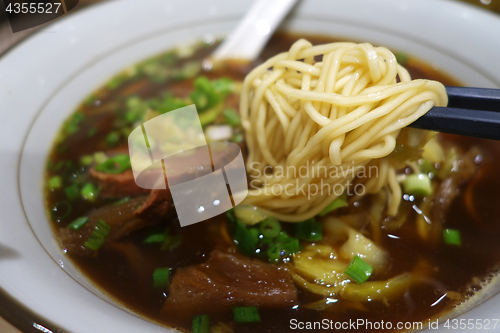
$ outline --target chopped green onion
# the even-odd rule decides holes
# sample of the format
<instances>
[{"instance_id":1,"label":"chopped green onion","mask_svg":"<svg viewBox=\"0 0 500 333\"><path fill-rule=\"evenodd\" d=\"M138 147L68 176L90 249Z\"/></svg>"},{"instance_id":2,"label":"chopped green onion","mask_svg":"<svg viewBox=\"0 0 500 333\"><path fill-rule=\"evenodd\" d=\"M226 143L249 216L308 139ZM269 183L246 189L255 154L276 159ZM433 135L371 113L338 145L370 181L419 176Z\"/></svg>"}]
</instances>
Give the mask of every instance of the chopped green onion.
<instances>
[{"instance_id":1,"label":"chopped green onion","mask_svg":"<svg viewBox=\"0 0 500 333\"><path fill-rule=\"evenodd\" d=\"M120 130L120 132L123 137L127 137L131 134L132 130L130 127L122 127Z\"/></svg>"},{"instance_id":2,"label":"chopped green onion","mask_svg":"<svg viewBox=\"0 0 500 333\"><path fill-rule=\"evenodd\" d=\"M159 112L162 114L166 113L170 111L178 109L186 106L189 105L184 99L168 96L158 105L157 110Z\"/></svg>"},{"instance_id":3,"label":"chopped green onion","mask_svg":"<svg viewBox=\"0 0 500 333\"><path fill-rule=\"evenodd\" d=\"M198 111L201 112L206 109L207 109L209 104L209 100L207 96L204 92L199 90L194 90L190 95L191 100L194 102Z\"/></svg>"},{"instance_id":4,"label":"chopped green onion","mask_svg":"<svg viewBox=\"0 0 500 333\"><path fill-rule=\"evenodd\" d=\"M200 76L193 83L195 90L191 93L190 98L196 105L198 112L202 112L216 105L220 100L220 96L216 92L210 80L204 76Z\"/></svg>"},{"instance_id":5,"label":"chopped green onion","mask_svg":"<svg viewBox=\"0 0 500 333\"><path fill-rule=\"evenodd\" d=\"M455 229L447 229L443 230L443 237L446 244L453 245L461 245L461 236L460 231L459 231Z\"/></svg>"},{"instance_id":6,"label":"chopped green onion","mask_svg":"<svg viewBox=\"0 0 500 333\"><path fill-rule=\"evenodd\" d=\"M213 88L217 94L224 96L234 91L234 82L232 79L225 77L212 81L212 84Z\"/></svg>"},{"instance_id":7,"label":"chopped green onion","mask_svg":"<svg viewBox=\"0 0 500 333\"><path fill-rule=\"evenodd\" d=\"M421 159L418 161L418 165L420 170L423 174L429 175L431 173L434 175L436 175L437 171L433 163L426 159Z\"/></svg>"},{"instance_id":8,"label":"chopped green onion","mask_svg":"<svg viewBox=\"0 0 500 333\"><path fill-rule=\"evenodd\" d=\"M352 260L344 272L346 274L359 284L365 282L371 275L373 271L373 267L362 259L357 254Z\"/></svg>"},{"instance_id":9,"label":"chopped green onion","mask_svg":"<svg viewBox=\"0 0 500 333\"><path fill-rule=\"evenodd\" d=\"M108 82L106 86L108 88L112 90L113 90L117 88L123 84L126 80L126 76L125 78L124 75L117 75L109 81Z\"/></svg>"},{"instance_id":10,"label":"chopped green onion","mask_svg":"<svg viewBox=\"0 0 500 333\"><path fill-rule=\"evenodd\" d=\"M340 197L338 197L322 210L318 215L322 217L329 213L339 208L345 207L347 206L347 202L344 198Z\"/></svg>"},{"instance_id":11,"label":"chopped green onion","mask_svg":"<svg viewBox=\"0 0 500 333\"><path fill-rule=\"evenodd\" d=\"M122 173L127 170L131 168L130 158L128 154L118 154L111 158L109 158L102 163L96 165L95 169L98 171L107 173L116 174Z\"/></svg>"},{"instance_id":12,"label":"chopped green onion","mask_svg":"<svg viewBox=\"0 0 500 333\"><path fill-rule=\"evenodd\" d=\"M130 197L125 197L121 199L114 203L115 206L117 206L125 203L129 201L130 199Z\"/></svg>"},{"instance_id":13,"label":"chopped green onion","mask_svg":"<svg viewBox=\"0 0 500 333\"><path fill-rule=\"evenodd\" d=\"M156 233L148 235L143 241L143 244L162 243L163 243L165 238L165 233L163 232L159 232L161 233Z\"/></svg>"},{"instance_id":14,"label":"chopped green onion","mask_svg":"<svg viewBox=\"0 0 500 333\"><path fill-rule=\"evenodd\" d=\"M59 220L63 219L67 217L71 214L72 209L71 205L68 201L64 200L54 204L54 205L51 209L51 216L55 219Z\"/></svg>"},{"instance_id":15,"label":"chopped green onion","mask_svg":"<svg viewBox=\"0 0 500 333\"><path fill-rule=\"evenodd\" d=\"M68 199L72 201L76 200L79 196L79 189L77 184L74 184L65 188L65 192Z\"/></svg>"},{"instance_id":16,"label":"chopped green onion","mask_svg":"<svg viewBox=\"0 0 500 333\"><path fill-rule=\"evenodd\" d=\"M260 223L260 231L264 238L272 238L276 237L280 234L281 228L280 222L275 219L270 217Z\"/></svg>"},{"instance_id":17,"label":"chopped green onion","mask_svg":"<svg viewBox=\"0 0 500 333\"><path fill-rule=\"evenodd\" d=\"M94 251L98 250L105 242L110 232L111 228L106 222L101 219L99 219L92 232L92 233L88 239L84 244L84 247Z\"/></svg>"},{"instance_id":18,"label":"chopped green onion","mask_svg":"<svg viewBox=\"0 0 500 333\"><path fill-rule=\"evenodd\" d=\"M302 240L313 241L318 241L322 239L322 223L318 222L313 218L300 223L295 223L295 236Z\"/></svg>"},{"instance_id":19,"label":"chopped green onion","mask_svg":"<svg viewBox=\"0 0 500 333\"><path fill-rule=\"evenodd\" d=\"M237 219L238 219L245 224L250 225L252 225L262 221L266 219L267 215L263 213L260 209L254 206L246 205L239 205L234 208L234 212Z\"/></svg>"},{"instance_id":20,"label":"chopped green onion","mask_svg":"<svg viewBox=\"0 0 500 333\"><path fill-rule=\"evenodd\" d=\"M142 119L146 111L149 107L149 104L147 102L136 96L132 96L126 99L126 111L123 116L123 120L127 123L131 124L137 121Z\"/></svg>"},{"instance_id":21,"label":"chopped green onion","mask_svg":"<svg viewBox=\"0 0 500 333\"><path fill-rule=\"evenodd\" d=\"M193 317L192 329L192 333L210 333L210 316L206 315L197 315Z\"/></svg>"},{"instance_id":22,"label":"chopped green onion","mask_svg":"<svg viewBox=\"0 0 500 333\"><path fill-rule=\"evenodd\" d=\"M235 127L241 124L241 120L239 114L232 108L225 108L222 113L224 120L225 123Z\"/></svg>"},{"instance_id":23,"label":"chopped green onion","mask_svg":"<svg viewBox=\"0 0 500 333\"><path fill-rule=\"evenodd\" d=\"M52 176L48 181L48 185L49 189L57 189L62 187L62 178L59 176Z\"/></svg>"},{"instance_id":24,"label":"chopped green onion","mask_svg":"<svg viewBox=\"0 0 500 333\"><path fill-rule=\"evenodd\" d=\"M177 56L172 52L168 52L170 53L165 54L163 58L163 60L165 64L170 66L175 64L177 61Z\"/></svg>"},{"instance_id":25,"label":"chopped green onion","mask_svg":"<svg viewBox=\"0 0 500 333\"><path fill-rule=\"evenodd\" d=\"M85 155L80 158L80 164L84 166L88 166L92 164L94 160L94 159L92 155Z\"/></svg>"},{"instance_id":26,"label":"chopped green onion","mask_svg":"<svg viewBox=\"0 0 500 333\"><path fill-rule=\"evenodd\" d=\"M269 248L266 253L269 259L275 262L284 257L292 255L298 252L300 247L298 238L286 237L288 238L277 240L281 237L278 237L275 244L272 244Z\"/></svg>"},{"instance_id":27,"label":"chopped green onion","mask_svg":"<svg viewBox=\"0 0 500 333\"><path fill-rule=\"evenodd\" d=\"M201 68L201 63L198 61L190 61L185 63L181 70L179 74L185 79L186 78L192 78L194 77L200 72Z\"/></svg>"},{"instance_id":28,"label":"chopped green onion","mask_svg":"<svg viewBox=\"0 0 500 333\"><path fill-rule=\"evenodd\" d=\"M170 274L170 268L166 267L162 267L164 268L158 268L154 270L153 277L153 285L155 289L163 289L168 285Z\"/></svg>"},{"instance_id":29,"label":"chopped green onion","mask_svg":"<svg viewBox=\"0 0 500 333\"><path fill-rule=\"evenodd\" d=\"M226 215L227 219L231 222L236 222L236 217L234 211L234 210L232 207L230 210L226 211Z\"/></svg>"},{"instance_id":30,"label":"chopped green onion","mask_svg":"<svg viewBox=\"0 0 500 333\"><path fill-rule=\"evenodd\" d=\"M396 59L399 64L401 65L405 63L408 59L408 56L406 54L398 52L398 53L395 54Z\"/></svg>"},{"instance_id":31,"label":"chopped green onion","mask_svg":"<svg viewBox=\"0 0 500 333\"><path fill-rule=\"evenodd\" d=\"M234 321L237 323L241 323L260 322L260 318L258 310L255 306L251 306L247 307L233 307L233 309Z\"/></svg>"},{"instance_id":32,"label":"chopped green onion","mask_svg":"<svg viewBox=\"0 0 500 333\"><path fill-rule=\"evenodd\" d=\"M105 141L108 146L115 146L119 141L120 137L120 133L117 131L112 131L105 137Z\"/></svg>"},{"instance_id":33,"label":"chopped green onion","mask_svg":"<svg viewBox=\"0 0 500 333\"><path fill-rule=\"evenodd\" d=\"M88 96L83 103L86 106L90 106L94 105L94 104L98 99L99 98L95 95L93 94L89 96Z\"/></svg>"},{"instance_id":34,"label":"chopped green onion","mask_svg":"<svg viewBox=\"0 0 500 333\"><path fill-rule=\"evenodd\" d=\"M279 235L275 238L276 242L281 242L285 241L290 238L293 238L289 236L285 231L281 231Z\"/></svg>"},{"instance_id":35,"label":"chopped green onion","mask_svg":"<svg viewBox=\"0 0 500 333\"><path fill-rule=\"evenodd\" d=\"M170 234L168 229L166 229L164 233L164 239L163 243L161 247L161 250L165 251L166 250L171 250L175 249L181 244L182 238L181 234L173 235Z\"/></svg>"},{"instance_id":36,"label":"chopped green onion","mask_svg":"<svg viewBox=\"0 0 500 333\"><path fill-rule=\"evenodd\" d=\"M424 174L411 174L406 177L403 182L404 187L406 193L413 195L420 196L427 196L432 194L432 187L430 178Z\"/></svg>"},{"instance_id":37,"label":"chopped green onion","mask_svg":"<svg viewBox=\"0 0 500 333\"><path fill-rule=\"evenodd\" d=\"M97 164L101 164L105 162L108 158L104 152L98 152L94 153L94 159Z\"/></svg>"},{"instance_id":38,"label":"chopped green onion","mask_svg":"<svg viewBox=\"0 0 500 333\"><path fill-rule=\"evenodd\" d=\"M214 122L222 111L222 104L219 104L209 109L200 114L199 117L201 125L204 127Z\"/></svg>"},{"instance_id":39,"label":"chopped green onion","mask_svg":"<svg viewBox=\"0 0 500 333\"><path fill-rule=\"evenodd\" d=\"M80 193L83 199L91 202L95 201L99 193L99 190L94 184L90 183L86 183L81 190Z\"/></svg>"},{"instance_id":40,"label":"chopped green onion","mask_svg":"<svg viewBox=\"0 0 500 333\"><path fill-rule=\"evenodd\" d=\"M84 118L85 118L84 114L80 112L77 112L74 114L65 122L64 126L64 130L68 135L75 134L79 129L79 125Z\"/></svg>"},{"instance_id":41,"label":"chopped green onion","mask_svg":"<svg viewBox=\"0 0 500 333\"><path fill-rule=\"evenodd\" d=\"M89 220L89 218L85 216L81 217L79 217L72 222L67 227L76 231L81 229Z\"/></svg>"},{"instance_id":42,"label":"chopped green onion","mask_svg":"<svg viewBox=\"0 0 500 333\"><path fill-rule=\"evenodd\" d=\"M239 221L236 221L234 233L234 242L242 253L247 256L253 255L257 246L259 239L259 233L257 229L253 228L247 229L244 224Z\"/></svg>"},{"instance_id":43,"label":"chopped green onion","mask_svg":"<svg viewBox=\"0 0 500 333\"><path fill-rule=\"evenodd\" d=\"M232 141L237 144L238 144L242 142L243 142L244 138L244 137L242 133L238 133L236 134L232 137Z\"/></svg>"}]
</instances>

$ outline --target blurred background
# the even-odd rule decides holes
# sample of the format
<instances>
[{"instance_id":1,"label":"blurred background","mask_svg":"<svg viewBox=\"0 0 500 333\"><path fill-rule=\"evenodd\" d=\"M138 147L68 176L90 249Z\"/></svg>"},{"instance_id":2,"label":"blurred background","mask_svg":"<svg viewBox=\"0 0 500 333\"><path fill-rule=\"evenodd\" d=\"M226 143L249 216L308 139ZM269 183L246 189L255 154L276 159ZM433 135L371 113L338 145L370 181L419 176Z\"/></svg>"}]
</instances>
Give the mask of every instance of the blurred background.
<instances>
[{"instance_id":1,"label":"blurred background","mask_svg":"<svg viewBox=\"0 0 500 333\"><path fill-rule=\"evenodd\" d=\"M13 33L6 15L4 5L2 1L0 1L0 55L18 43L31 34L40 29L44 28L45 24L15 33ZM452 1L457 1L466 2L478 7L494 12L500 15L500 0L449 0ZM66 15L69 15L81 9L92 5L98 3L106 1L114 1L112 0L79 0L79 4ZM0 332L5 333L19 333L20 331L16 329L6 321L0 317Z\"/></svg>"}]
</instances>

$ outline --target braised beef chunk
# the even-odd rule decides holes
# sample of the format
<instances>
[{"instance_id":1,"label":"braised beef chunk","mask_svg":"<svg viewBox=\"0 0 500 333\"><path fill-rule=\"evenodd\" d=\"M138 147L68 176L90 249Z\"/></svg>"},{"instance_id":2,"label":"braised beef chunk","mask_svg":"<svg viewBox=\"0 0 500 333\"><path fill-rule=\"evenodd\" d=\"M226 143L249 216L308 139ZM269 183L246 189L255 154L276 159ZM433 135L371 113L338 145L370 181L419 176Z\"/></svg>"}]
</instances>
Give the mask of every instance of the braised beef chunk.
<instances>
[{"instance_id":1,"label":"braised beef chunk","mask_svg":"<svg viewBox=\"0 0 500 333\"><path fill-rule=\"evenodd\" d=\"M230 311L233 306L256 306L260 308L274 308L287 307L297 302L297 290L287 271L273 265L239 255L216 250L211 253L209 260L205 263L185 268L178 269L174 276L170 285L169 295L162 309L162 313L172 318L179 318L179 320L187 320L198 314L218 314L226 311Z\"/></svg>"},{"instance_id":2,"label":"braised beef chunk","mask_svg":"<svg viewBox=\"0 0 500 333\"><path fill-rule=\"evenodd\" d=\"M114 198L119 198L129 196L135 196L148 193L152 190L139 187L136 183L131 169L119 174L114 174L96 171L94 166L89 169L89 176L96 181L97 185L101 188L100 196Z\"/></svg>"},{"instance_id":3,"label":"braised beef chunk","mask_svg":"<svg viewBox=\"0 0 500 333\"><path fill-rule=\"evenodd\" d=\"M138 217L144 220L148 220L161 218L166 216L171 211L172 202L172 198L171 193L169 189L163 190L155 189L157 190L152 190L148 198L144 203L134 214Z\"/></svg>"},{"instance_id":4,"label":"braised beef chunk","mask_svg":"<svg viewBox=\"0 0 500 333\"><path fill-rule=\"evenodd\" d=\"M158 220L144 220L136 217L134 214L138 207L144 204L147 199L146 195L129 200L119 205L111 204L103 207L89 214L89 221L79 230L74 230L68 227L60 229L60 240L64 249L69 253L84 256L91 255L94 251L85 248L84 244L89 238L99 220L105 221L111 228L108 236L105 242L111 242L116 241L133 232L148 226L158 223Z\"/></svg>"}]
</instances>

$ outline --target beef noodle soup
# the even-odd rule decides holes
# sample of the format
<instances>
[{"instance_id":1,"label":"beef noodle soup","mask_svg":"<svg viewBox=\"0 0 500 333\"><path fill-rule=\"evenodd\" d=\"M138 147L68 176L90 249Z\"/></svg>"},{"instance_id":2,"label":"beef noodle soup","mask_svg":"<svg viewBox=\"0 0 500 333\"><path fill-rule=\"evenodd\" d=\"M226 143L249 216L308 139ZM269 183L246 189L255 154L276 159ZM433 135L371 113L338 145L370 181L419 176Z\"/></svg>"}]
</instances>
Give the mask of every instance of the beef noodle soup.
<instances>
[{"instance_id":1,"label":"beef noodle soup","mask_svg":"<svg viewBox=\"0 0 500 333\"><path fill-rule=\"evenodd\" d=\"M176 49L144 61L123 71L89 96L63 124L49 156L46 171L46 206L61 247L83 273L101 289L126 307L156 322L181 331L208 332L287 332L291 329L339 328L336 323L363 320L357 328L362 331L379 331L383 322L388 331L418 329L464 301L483 287L496 272L500 257L499 196L497 192L499 160L495 158L500 146L495 142L403 128L397 136L394 149L382 159L375 158L363 165L377 173L373 178L353 177L353 184L367 191L361 194L346 189L316 214L314 205L306 203L276 207L272 205L282 197L263 198L250 196L234 209L205 221L181 228L169 190L148 190L136 185L128 154L128 135L144 121L191 104L195 103L207 140L232 142L239 145L246 161L259 159L257 127L248 127L253 116L240 114L240 96L257 96L243 82L247 74L266 59L289 49L300 36L278 34L270 40L259 61L251 64L228 62L210 71L202 71L202 60L214 50L216 44L204 44ZM459 85L453 79L408 55L395 53L398 63L405 67L413 79L431 79L446 85ZM306 36L312 44L332 43L331 37ZM263 171L262 177L276 176L277 165ZM262 181L252 184L249 172L250 192L262 186ZM293 85L297 71L290 74L288 79ZM289 97L289 105L303 105ZM313 216L294 218L311 211ZM277 147L287 143L271 141ZM322 58L314 57L311 67Z\"/></svg>"}]
</instances>

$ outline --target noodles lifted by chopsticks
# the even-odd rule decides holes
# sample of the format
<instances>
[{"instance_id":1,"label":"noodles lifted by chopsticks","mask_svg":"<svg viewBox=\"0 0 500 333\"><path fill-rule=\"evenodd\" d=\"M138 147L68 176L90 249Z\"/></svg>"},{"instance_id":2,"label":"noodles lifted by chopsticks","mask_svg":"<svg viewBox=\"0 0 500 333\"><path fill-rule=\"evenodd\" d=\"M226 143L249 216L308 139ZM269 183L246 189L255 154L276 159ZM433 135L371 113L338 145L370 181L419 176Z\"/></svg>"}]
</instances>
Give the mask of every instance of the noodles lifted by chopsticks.
<instances>
[{"instance_id":1,"label":"noodles lifted by chopsticks","mask_svg":"<svg viewBox=\"0 0 500 333\"><path fill-rule=\"evenodd\" d=\"M301 39L294 43L289 51L275 56L253 70L245 79L241 96L240 111L249 151L247 162L247 170L251 178L251 189L246 201L265 209L280 220L292 222L303 221L319 213L336 198L363 172L365 177L371 178L366 181L366 193L372 193L386 184L393 194L389 200L388 211L391 216L396 214L401 194L394 170L387 162L374 163L380 166L376 175L366 175L365 167L371 160L385 157L393 151L399 131L423 115L434 106L446 106L448 100L444 86L439 82L427 80L412 80L407 70L398 64L393 53L383 47L374 47L370 44L336 43L314 46L308 41Z\"/></svg>"}]
</instances>

